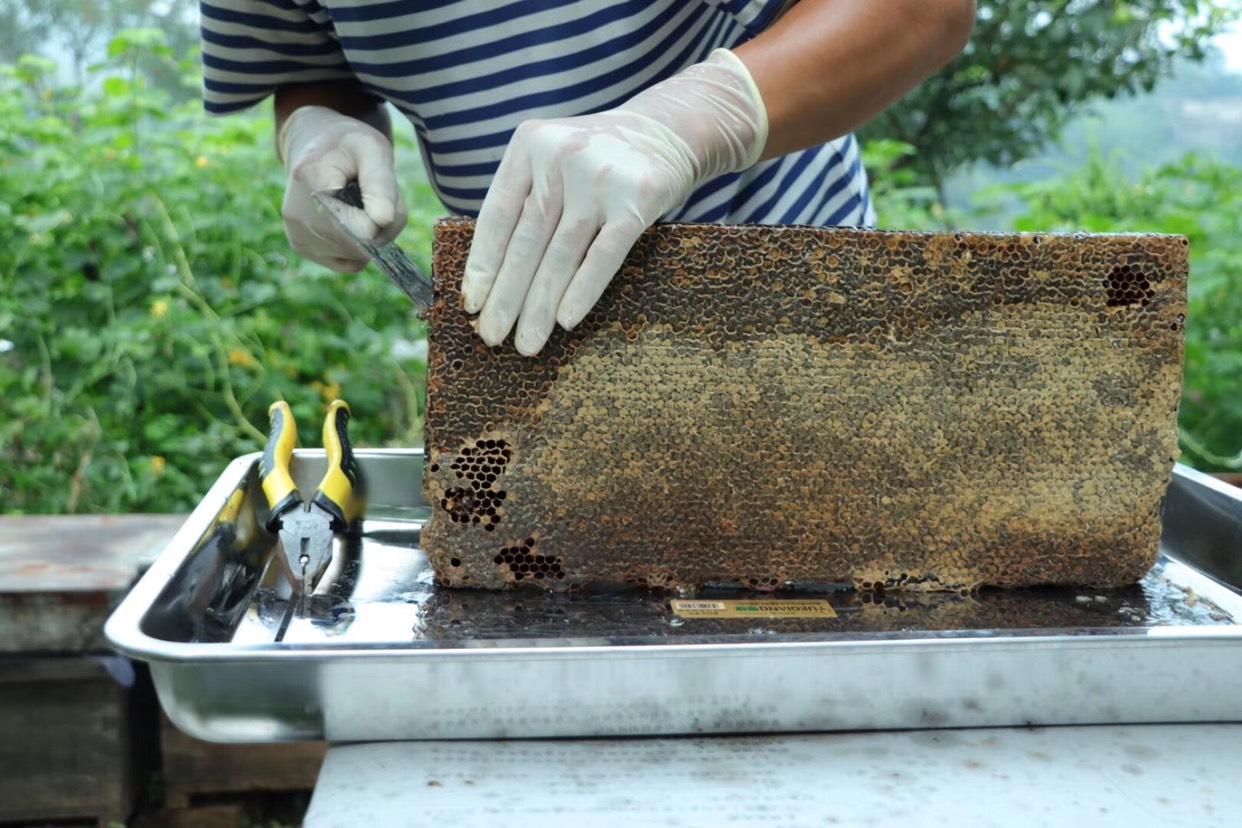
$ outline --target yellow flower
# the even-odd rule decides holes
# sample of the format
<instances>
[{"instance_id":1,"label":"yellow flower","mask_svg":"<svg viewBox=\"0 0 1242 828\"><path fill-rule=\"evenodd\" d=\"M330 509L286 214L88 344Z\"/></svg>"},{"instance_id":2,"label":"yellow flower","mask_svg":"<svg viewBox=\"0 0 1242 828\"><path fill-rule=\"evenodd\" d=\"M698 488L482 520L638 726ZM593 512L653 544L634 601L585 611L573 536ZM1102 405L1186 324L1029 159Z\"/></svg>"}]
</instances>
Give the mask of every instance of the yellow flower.
<instances>
[{"instance_id":1,"label":"yellow flower","mask_svg":"<svg viewBox=\"0 0 1242 828\"><path fill-rule=\"evenodd\" d=\"M207 167L209 163L207 156L199 155L195 160L195 166L200 169Z\"/></svg>"},{"instance_id":2,"label":"yellow flower","mask_svg":"<svg viewBox=\"0 0 1242 828\"><path fill-rule=\"evenodd\" d=\"M152 456L150 466L151 475L156 478L163 476L166 468L166 462L164 456Z\"/></svg>"},{"instance_id":3,"label":"yellow flower","mask_svg":"<svg viewBox=\"0 0 1242 828\"><path fill-rule=\"evenodd\" d=\"M312 383L312 387L319 391L325 402L330 403L340 398L341 388L340 383L332 382L330 379L326 382L321 382L317 380Z\"/></svg>"},{"instance_id":4,"label":"yellow flower","mask_svg":"<svg viewBox=\"0 0 1242 828\"><path fill-rule=\"evenodd\" d=\"M237 348L230 350L228 357L228 361L230 365L248 368L252 368L257 366L257 360L247 351Z\"/></svg>"},{"instance_id":5,"label":"yellow flower","mask_svg":"<svg viewBox=\"0 0 1242 828\"><path fill-rule=\"evenodd\" d=\"M158 320L165 317L169 309L169 301L162 299L156 301L152 304L151 313L154 318Z\"/></svg>"}]
</instances>

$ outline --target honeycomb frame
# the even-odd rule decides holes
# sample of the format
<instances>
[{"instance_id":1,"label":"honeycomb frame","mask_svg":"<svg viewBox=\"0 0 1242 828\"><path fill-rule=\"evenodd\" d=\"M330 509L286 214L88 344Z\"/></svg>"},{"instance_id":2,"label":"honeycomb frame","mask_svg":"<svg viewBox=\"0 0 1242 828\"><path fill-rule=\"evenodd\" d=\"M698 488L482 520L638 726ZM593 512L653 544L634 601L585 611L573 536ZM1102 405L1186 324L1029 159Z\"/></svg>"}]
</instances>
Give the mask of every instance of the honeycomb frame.
<instances>
[{"instance_id":1,"label":"honeycomb frame","mask_svg":"<svg viewBox=\"0 0 1242 828\"><path fill-rule=\"evenodd\" d=\"M474 228L468 219L446 219L437 224L434 251L436 301L430 313L424 493L433 513L421 536L440 583L453 587L574 589L600 583L672 589L724 583L767 592L792 583L846 584L859 589L969 590L984 585L1075 584L1105 588L1137 582L1155 562L1160 531L1159 509L1178 451L1176 421L1181 385L1189 244L1183 236L926 233L768 226L658 225L645 233L596 307L574 331L556 330L540 356L523 358L511 344L488 348L478 337L458 291Z\"/></svg>"}]
</instances>

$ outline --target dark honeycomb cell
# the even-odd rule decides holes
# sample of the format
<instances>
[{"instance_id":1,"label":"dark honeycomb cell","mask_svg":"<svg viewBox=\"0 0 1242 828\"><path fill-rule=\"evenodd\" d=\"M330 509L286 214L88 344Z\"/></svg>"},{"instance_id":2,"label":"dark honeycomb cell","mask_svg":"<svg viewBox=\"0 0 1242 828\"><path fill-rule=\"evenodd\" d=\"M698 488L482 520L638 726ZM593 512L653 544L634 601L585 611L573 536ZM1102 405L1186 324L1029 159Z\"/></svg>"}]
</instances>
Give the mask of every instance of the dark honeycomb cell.
<instances>
[{"instance_id":1,"label":"dark honeycomb cell","mask_svg":"<svg viewBox=\"0 0 1242 828\"><path fill-rule=\"evenodd\" d=\"M474 226L464 219L439 223L434 250L438 300L430 315L426 497L436 507L421 537L441 582L487 589L529 584L563 590L603 582L672 589L721 582L767 592L791 583L853 584L884 606L890 593L1053 583L1112 586L1134 582L1152 566L1159 536L1159 507L1177 452L1176 413L1180 390L1188 249L1185 238L1162 236L928 234L836 229L659 225L644 235L598 304L573 331L557 330L536 359L482 344L461 304L459 285Z\"/></svg>"},{"instance_id":2,"label":"dark honeycomb cell","mask_svg":"<svg viewBox=\"0 0 1242 828\"><path fill-rule=\"evenodd\" d=\"M473 447L463 447L449 465L449 470L459 484L446 489L440 499L441 510L455 523L478 525L490 532L500 521L497 506L504 500L505 492L494 487L509 460L511 454L505 440L475 440ZM428 465L428 473L439 474L440 464L433 462ZM461 564L452 564L455 568Z\"/></svg>"},{"instance_id":3,"label":"dark honeycomb cell","mask_svg":"<svg viewBox=\"0 0 1242 828\"><path fill-rule=\"evenodd\" d=\"M1155 297L1155 291L1150 281L1137 269L1129 265L1122 265L1114 268L1109 274L1105 282L1108 294L1106 302L1108 307L1122 307L1134 305L1145 305Z\"/></svg>"},{"instance_id":4,"label":"dark honeycomb cell","mask_svg":"<svg viewBox=\"0 0 1242 828\"><path fill-rule=\"evenodd\" d=\"M533 539L529 539L526 543L505 547L492 558L492 563L502 569L501 577L516 583L526 579L533 581L552 581L566 578L559 558L537 554L534 549L535 543Z\"/></svg>"}]
</instances>

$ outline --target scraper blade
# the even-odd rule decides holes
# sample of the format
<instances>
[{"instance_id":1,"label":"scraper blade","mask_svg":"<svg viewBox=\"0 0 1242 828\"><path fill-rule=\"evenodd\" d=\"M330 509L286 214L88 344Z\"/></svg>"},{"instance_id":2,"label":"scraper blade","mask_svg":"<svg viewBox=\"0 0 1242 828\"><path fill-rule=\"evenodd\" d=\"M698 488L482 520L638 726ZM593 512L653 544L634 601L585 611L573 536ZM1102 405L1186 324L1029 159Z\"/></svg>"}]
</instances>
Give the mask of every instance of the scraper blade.
<instances>
[{"instance_id":1,"label":"scraper blade","mask_svg":"<svg viewBox=\"0 0 1242 828\"><path fill-rule=\"evenodd\" d=\"M427 312L434 300L432 279L417 266L396 242L378 246L355 236L341 219L341 211L344 206L362 209L361 189L356 181L336 190L323 190L313 193L314 197L334 219L344 234L352 240L414 303L421 318Z\"/></svg>"}]
</instances>

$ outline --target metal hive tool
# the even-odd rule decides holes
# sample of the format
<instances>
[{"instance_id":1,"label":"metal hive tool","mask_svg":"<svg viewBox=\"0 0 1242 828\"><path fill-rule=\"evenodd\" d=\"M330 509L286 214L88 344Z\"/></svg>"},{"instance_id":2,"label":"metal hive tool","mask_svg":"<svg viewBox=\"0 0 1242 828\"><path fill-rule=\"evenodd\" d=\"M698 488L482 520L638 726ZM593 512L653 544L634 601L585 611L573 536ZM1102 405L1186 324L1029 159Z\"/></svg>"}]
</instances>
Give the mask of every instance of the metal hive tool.
<instances>
[{"instance_id":1,"label":"metal hive tool","mask_svg":"<svg viewBox=\"0 0 1242 828\"><path fill-rule=\"evenodd\" d=\"M609 582L672 589L720 582L766 591L792 583L838 583L861 588L959 590L985 585L1078 584L1108 587L1138 582L1156 560L1160 506L1178 450L1176 429L1186 308L1187 240L1169 236L931 234L811 228L665 225L647 231L592 314L573 332L558 331L535 360L479 341L458 292L474 226L467 220L446 220L437 226L434 260L438 298L430 313L426 497L435 510L421 537L442 584L495 589L527 584L559 590Z\"/></svg>"},{"instance_id":2,"label":"metal hive tool","mask_svg":"<svg viewBox=\"0 0 1242 828\"><path fill-rule=\"evenodd\" d=\"M318 191L312 194L316 200L336 222L339 229L371 259L414 304L420 316L424 316L434 300L432 280L414 262L396 242L378 245L354 235L348 223L342 220L340 210L342 205L359 209L363 207L362 193L358 182L352 182L342 189Z\"/></svg>"}]
</instances>

